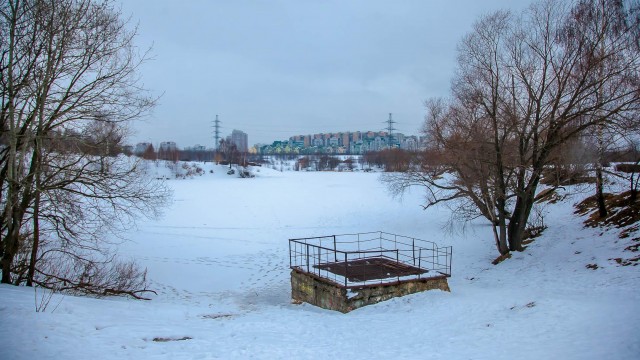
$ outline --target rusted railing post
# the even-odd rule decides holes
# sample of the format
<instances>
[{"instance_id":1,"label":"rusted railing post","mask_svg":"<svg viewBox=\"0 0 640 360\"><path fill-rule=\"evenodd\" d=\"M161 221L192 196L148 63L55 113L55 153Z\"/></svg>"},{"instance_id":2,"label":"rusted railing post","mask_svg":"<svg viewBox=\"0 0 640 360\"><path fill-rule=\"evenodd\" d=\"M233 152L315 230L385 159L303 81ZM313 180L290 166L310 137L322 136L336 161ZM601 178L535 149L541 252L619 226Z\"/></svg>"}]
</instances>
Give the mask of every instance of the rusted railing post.
<instances>
[{"instance_id":1,"label":"rusted railing post","mask_svg":"<svg viewBox=\"0 0 640 360\"><path fill-rule=\"evenodd\" d=\"M396 265L400 264L399 263L399 251L396 246L395 253L396 251ZM398 283L400 280L400 273L398 273L397 278Z\"/></svg>"},{"instance_id":2,"label":"rusted railing post","mask_svg":"<svg viewBox=\"0 0 640 360\"><path fill-rule=\"evenodd\" d=\"M436 267L437 261L436 256L436 252L438 251L436 247L432 247L432 268L435 269Z\"/></svg>"},{"instance_id":3,"label":"rusted railing post","mask_svg":"<svg viewBox=\"0 0 640 360\"><path fill-rule=\"evenodd\" d=\"M418 268L421 269L422 269L421 266L421 252L422 248L419 248L418 264ZM421 278L421 274L418 274L418 278Z\"/></svg>"},{"instance_id":4,"label":"rusted railing post","mask_svg":"<svg viewBox=\"0 0 640 360\"><path fill-rule=\"evenodd\" d=\"M309 250L309 244L306 244L306 270L308 274L309 272L309 255L310 257Z\"/></svg>"},{"instance_id":5,"label":"rusted railing post","mask_svg":"<svg viewBox=\"0 0 640 360\"><path fill-rule=\"evenodd\" d=\"M414 267L416 265L415 250L415 238L412 238L412 249L413 263Z\"/></svg>"},{"instance_id":6,"label":"rusted railing post","mask_svg":"<svg viewBox=\"0 0 640 360\"><path fill-rule=\"evenodd\" d=\"M291 239L289 242L289 254L290 262L290 266L291 268L293 264L292 263L292 258L291 243Z\"/></svg>"},{"instance_id":7,"label":"rusted railing post","mask_svg":"<svg viewBox=\"0 0 640 360\"><path fill-rule=\"evenodd\" d=\"M344 257L345 275L345 287L349 286L348 285L348 267L347 252L344 253Z\"/></svg>"},{"instance_id":8,"label":"rusted railing post","mask_svg":"<svg viewBox=\"0 0 640 360\"><path fill-rule=\"evenodd\" d=\"M396 249L398 249L397 244L397 235L394 234L394 249L398 250Z\"/></svg>"}]
</instances>

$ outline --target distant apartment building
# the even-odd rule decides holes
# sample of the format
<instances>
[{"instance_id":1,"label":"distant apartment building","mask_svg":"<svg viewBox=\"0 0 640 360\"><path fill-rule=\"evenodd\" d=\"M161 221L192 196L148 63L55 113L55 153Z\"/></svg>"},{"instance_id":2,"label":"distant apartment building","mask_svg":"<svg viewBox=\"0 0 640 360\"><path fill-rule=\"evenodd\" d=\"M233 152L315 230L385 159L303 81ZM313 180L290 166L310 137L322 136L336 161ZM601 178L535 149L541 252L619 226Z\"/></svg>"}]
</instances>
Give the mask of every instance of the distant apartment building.
<instances>
[{"instance_id":1,"label":"distant apartment building","mask_svg":"<svg viewBox=\"0 0 640 360\"><path fill-rule=\"evenodd\" d=\"M350 135L347 131L347 133L340 133L339 135L341 139L341 145L344 147L348 149L350 145L351 141L350 140Z\"/></svg>"},{"instance_id":2,"label":"distant apartment building","mask_svg":"<svg viewBox=\"0 0 640 360\"><path fill-rule=\"evenodd\" d=\"M175 161L179 160L179 153L178 148L175 142L171 141L166 141L160 143L158 150L158 159Z\"/></svg>"},{"instance_id":3,"label":"distant apartment building","mask_svg":"<svg viewBox=\"0 0 640 360\"><path fill-rule=\"evenodd\" d=\"M245 132L238 130L234 129L231 134L227 139L229 142L235 144L238 151L243 152L248 152L249 149L248 144L248 136Z\"/></svg>"},{"instance_id":4,"label":"distant apartment building","mask_svg":"<svg viewBox=\"0 0 640 360\"><path fill-rule=\"evenodd\" d=\"M148 148L152 146L152 144L147 142L141 142L135 145L134 154L138 155L142 155Z\"/></svg>"},{"instance_id":5,"label":"distant apartment building","mask_svg":"<svg viewBox=\"0 0 640 360\"><path fill-rule=\"evenodd\" d=\"M177 147L176 143L172 141L168 141L164 142L161 142L159 147L158 151L167 152L176 151L178 150Z\"/></svg>"},{"instance_id":6,"label":"distant apartment building","mask_svg":"<svg viewBox=\"0 0 640 360\"><path fill-rule=\"evenodd\" d=\"M322 138L320 137L314 137L311 142L311 146L316 147L322 147L324 146L324 142Z\"/></svg>"},{"instance_id":7,"label":"distant apartment building","mask_svg":"<svg viewBox=\"0 0 640 360\"><path fill-rule=\"evenodd\" d=\"M420 144L419 140L417 136L408 136L404 137L400 144L400 148L404 150L412 151L416 151L420 148L419 144Z\"/></svg>"},{"instance_id":8,"label":"distant apartment building","mask_svg":"<svg viewBox=\"0 0 640 360\"><path fill-rule=\"evenodd\" d=\"M280 154L284 153L305 154L362 154L372 151L379 151L391 148L397 148L409 151L416 151L423 148L422 139L412 135L408 136L401 133L394 133L390 136L386 131L357 131L353 132L320 133L308 135L297 135L290 137L288 141L275 141L270 145L264 145L256 146L256 152L263 154Z\"/></svg>"}]
</instances>

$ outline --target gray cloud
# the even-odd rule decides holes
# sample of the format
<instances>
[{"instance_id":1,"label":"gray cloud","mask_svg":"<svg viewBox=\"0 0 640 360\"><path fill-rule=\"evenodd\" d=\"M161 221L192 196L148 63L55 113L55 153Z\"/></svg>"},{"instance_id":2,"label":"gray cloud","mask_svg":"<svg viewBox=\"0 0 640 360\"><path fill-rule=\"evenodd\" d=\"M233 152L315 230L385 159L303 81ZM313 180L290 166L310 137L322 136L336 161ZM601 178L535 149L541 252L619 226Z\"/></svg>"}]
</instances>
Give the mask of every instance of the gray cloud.
<instances>
[{"instance_id":1,"label":"gray cloud","mask_svg":"<svg viewBox=\"0 0 640 360\"><path fill-rule=\"evenodd\" d=\"M292 135L325 132L383 129L388 113L393 113L398 130L407 134L417 134L424 115L423 102L427 97L446 95L455 63L455 46L480 14L500 9L512 9L518 11L528 5L529 0L447 1L337 1L283 0L279 1L127 0L122 3L123 15L131 15L132 25L139 24L137 43L142 49L153 44L153 60L143 66L141 74L145 86L157 94L163 93L159 106L146 120L134 125L135 133L130 142L172 140L182 147L197 144L213 146L212 121L219 113L225 135L235 128L248 132L250 144L285 139Z\"/></svg>"}]
</instances>

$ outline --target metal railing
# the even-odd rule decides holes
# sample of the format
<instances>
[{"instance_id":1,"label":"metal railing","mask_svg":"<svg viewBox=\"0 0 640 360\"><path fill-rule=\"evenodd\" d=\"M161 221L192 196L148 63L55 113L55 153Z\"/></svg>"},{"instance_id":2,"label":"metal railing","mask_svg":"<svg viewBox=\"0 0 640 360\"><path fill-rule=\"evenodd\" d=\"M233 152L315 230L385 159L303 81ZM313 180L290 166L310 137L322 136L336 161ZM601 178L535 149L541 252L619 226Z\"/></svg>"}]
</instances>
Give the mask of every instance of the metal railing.
<instances>
[{"instance_id":1,"label":"metal railing","mask_svg":"<svg viewBox=\"0 0 640 360\"><path fill-rule=\"evenodd\" d=\"M290 268L299 271L314 275L346 288L383 284L423 278L451 276L452 247L439 247L435 242L378 231L365 233L333 235L293 239L289 239Z\"/></svg>"}]
</instances>

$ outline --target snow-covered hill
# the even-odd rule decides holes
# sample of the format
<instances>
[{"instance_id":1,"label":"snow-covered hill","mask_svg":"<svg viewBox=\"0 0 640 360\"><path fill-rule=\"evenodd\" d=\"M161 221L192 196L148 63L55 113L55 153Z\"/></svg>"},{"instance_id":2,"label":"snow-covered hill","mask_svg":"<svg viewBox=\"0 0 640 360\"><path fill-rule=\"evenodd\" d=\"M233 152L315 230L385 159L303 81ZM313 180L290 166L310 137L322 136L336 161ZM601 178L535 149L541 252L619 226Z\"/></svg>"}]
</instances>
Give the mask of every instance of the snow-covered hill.
<instances>
[{"instance_id":1,"label":"snow-covered hill","mask_svg":"<svg viewBox=\"0 0 640 360\"><path fill-rule=\"evenodd\" d=\"M120 246L120 253L147 267L153 288L159 292L150 302L118 298L95 299L54 294L45 312L34 312L42 293L26 288L0 285L0 336L5 340L0 359L330 359L335 358L358 359L386 358L409 359L631 359L640 357L640 266L620 266L612 259L629 256L622 251L632 240L618 238L618 232L583 227L582 220L573 214L573 205L587 194L570 194L564 201L544 207L546 231L524 251L495 266L490 263L496 256L490 228L480 221L454 230L445 226L449 217L448 208L420 209L421 194L417 190L400 200L391 198L375 173L305 172L281 172L262 167L254 179L241 179L226 174L225 167L208 164L201 175L181 180L167 180L175 190L175 199L162 220L141 223L138 229L124 235L131 240ZM343 314L306 305L290 304L288 238L380 230L422 238L453 246L453 277L449 279L451 293L432 291L406 296ZM586 268L590 264L598 264L597 270Z\"/></svg>"}]
</instances>

